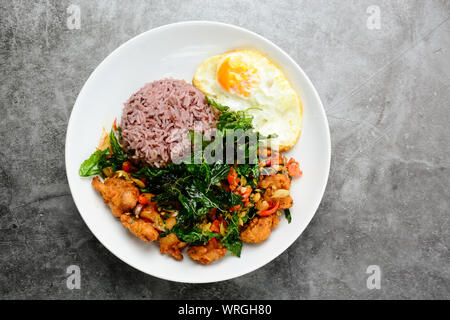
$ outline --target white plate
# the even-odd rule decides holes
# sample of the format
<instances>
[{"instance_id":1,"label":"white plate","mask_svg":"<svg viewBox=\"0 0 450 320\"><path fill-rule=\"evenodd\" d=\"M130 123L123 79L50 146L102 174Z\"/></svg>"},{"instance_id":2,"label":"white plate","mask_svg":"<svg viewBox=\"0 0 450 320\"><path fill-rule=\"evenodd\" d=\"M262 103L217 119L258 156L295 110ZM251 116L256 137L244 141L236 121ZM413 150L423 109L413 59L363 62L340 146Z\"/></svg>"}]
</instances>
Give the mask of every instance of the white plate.
<instances>
[{"instance_id":1,"label":"white plate","mask_svg":"<svg viewBox=\"0 0 450 320\"><path fill-rule=\"evenodd\" d=\"M124 262L145 273L168 280L193 283L202 283L220 281L243 275L263 266L285 251L300 235L309 223L318 207L326 186L330 164L330 138L327 120L321 101L314 87L302 69L281 49L266 39L250 31L224 23L196 21L166 25L143 33L130 40L111 53L93 72L82 89L75 103L68 125L66 141L66 167L69 184L76 205L82 217L92 232L105 247ZM181 78L191 82L196 67L207 57L238 48L256 49L266 55L283 69L302 100L304 111L304 124L302 134L297 145L287 153L299 161L303 173L302 177L293 181L291 190L295 205L291 208L292 223L288 224L284 216L267 241L254 245L244 244L240 258L229 255L207 266L196 263L185 254L185 259L180 263L169 256L160 254L158 245L146 243L132 236L111 213L99 194L90 186L91 178L79 178L78 171L81 163L95 150L103 126L109 129L115 117L120 117L124 102L147 82L167 77Z\"/></svg>"}]
</instances>

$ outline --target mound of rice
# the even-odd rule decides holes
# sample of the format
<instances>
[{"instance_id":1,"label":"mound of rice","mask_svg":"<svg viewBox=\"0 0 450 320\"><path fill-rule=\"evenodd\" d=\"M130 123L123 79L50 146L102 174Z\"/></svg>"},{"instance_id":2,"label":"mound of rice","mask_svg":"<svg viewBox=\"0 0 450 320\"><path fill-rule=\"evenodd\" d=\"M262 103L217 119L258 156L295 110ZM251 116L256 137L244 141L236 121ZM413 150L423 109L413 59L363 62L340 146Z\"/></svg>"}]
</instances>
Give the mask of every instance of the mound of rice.
<instances>
[{"instance_id":1,"label":"mound of rice","mask_svg":"<svg viewBox=\"0 0 450 320\"><path fill-rule=\"evenodd\" d=\"M121 120L123 144L126 149L134 151L134 159L145 162L152 166L162 167L176 158L182 156L184 150L191 144L187 134L191 129L207 135L215 121L214 115L206 101L203 93L198 89L182 80L164 79L147 84L137 92L133 94L125 104Z\"/></svg>"}]
</instances>

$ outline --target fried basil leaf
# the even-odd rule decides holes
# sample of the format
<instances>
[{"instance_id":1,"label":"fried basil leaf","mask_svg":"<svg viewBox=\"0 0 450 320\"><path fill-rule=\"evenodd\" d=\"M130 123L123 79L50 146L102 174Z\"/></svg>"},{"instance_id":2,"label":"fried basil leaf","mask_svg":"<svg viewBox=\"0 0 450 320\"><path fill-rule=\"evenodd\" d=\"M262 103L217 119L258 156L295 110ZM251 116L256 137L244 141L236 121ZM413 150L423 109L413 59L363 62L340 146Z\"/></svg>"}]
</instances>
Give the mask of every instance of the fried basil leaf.
<instances>
[{"instance_id":1,"label":"fried basil leaf","mask_svg":"<svg viewBox=\"0 0 450 320\"><path fill-rule=\"evenodd\" d=\"M239 228L239 217L238 215L234 215L231 219L230 223L228 227L227 234L222 238L221 242L232 254L238 257L240 257L241 252L242 248L242 242L240 237Z\"/></svg>"},{"instance_id":2,"label":"fried basil leaf","mask_svg":"<svg viewBox=\"0 0 450 320\"><path fill-rule=\"evenodd\" d=\"M231 192L227 192L220 188L215 188L215 198L219 204L224 205L227 207L233 207L237 205L242 204L242 197Z\"/></svg>"},{"instance_id":3,"label":"fried basil leaf","mask_svg":"<svg viewBox=\"0 0 450 320\"><path fill-rule=\"evenodd\" d=\"M202 233L202 230L198 228L183 228L176 225L171 231L176 235L178 239L191 245L197 246L202 245L206 243L213 238L221 237L218 233L208 232Z\"/></svg>"},{"instance_id":4,"label":"fried basil leaf","mask_svg":"<svg viewBox=\"0 0 450 320\"><path fill-rule=\"evenodd\" d=\"M83 177L87 177L95 175L100 174L103 168L102 164L102 160L106 159L107 155L108 153L109 155L109 151L110 150L107 149L103 150L98 150L91 155L88 159L84 161L80 167L79 171L79 175Z\"/></svg>"},{"instance_id":5,"label":"fried basil leaf","mask_svg":"<svg viewBox=\"0 0 450 320\"><path fill-rule=\"evenodd\" d=\"M287 219L288 223L291 223L292 219L291 214L289 209L285 209L284 211L286 219Z\"/></svg>"},{"instance_id":6,"label":"fried basil leaf","mask_svg":"<svg viewBox=\"0 0 450 320\"><path fill-rule=\"evenodd\" d=\"M230 170L230 165L227 164L217 163L212 166L211 173L211 178L210 183L211 185L215 185L227 176Z\"/></svg>"},{"instance_id":7,"label":"fried basil leaf","mask_svg":"<svg viewBox=\"0 0 450 320\"><path fill-rule=\"evenodd\" d=\"M112 167L114 171L122 169L121 168L123 163L128 160L128 155L125 151L121 146L118 141L114 130L111 130L109 137L111 146L112 152L110 159L108 159L107 164L108 164ZM105 167L107 166L105 162Z\"/></svg>"}]
</instances>

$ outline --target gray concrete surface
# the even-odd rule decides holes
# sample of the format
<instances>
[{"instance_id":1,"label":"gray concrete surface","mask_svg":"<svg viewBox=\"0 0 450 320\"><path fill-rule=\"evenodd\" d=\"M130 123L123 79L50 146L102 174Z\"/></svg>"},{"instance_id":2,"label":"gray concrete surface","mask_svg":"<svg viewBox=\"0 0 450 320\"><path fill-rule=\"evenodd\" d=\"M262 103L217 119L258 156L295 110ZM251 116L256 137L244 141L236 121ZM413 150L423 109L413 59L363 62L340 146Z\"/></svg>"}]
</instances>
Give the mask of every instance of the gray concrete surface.
<instances>
[{"instance_id":1,"label":"gray concrete surface","mask_svg":"<svg viewBox=\"0 0 450 320\"><path fill-rule=\"evenodd\" d=\"M371 299L450 298L449 210L450 118L450 1L389 1L385 0L339 1L119 1L12 1L0 0L0 61L1 65L0 112L0 299L40 298L109 299L113 298L300 299ZM285 253L261 269L233 280L214 284L196 285L167 282L138 272L116 258L96 240L81 219L70 194L65 174L64 149L66 126L76 97L91 72L115 48L135 35L157 26L184 20L215 20L235 24L257 32L279 45L297 61L311 78L323 100L329 120L332 140L332 165L329 182L321 206L306 231ZM66 288L66 268L73 264L80 265L82 278L80 291ZM67 9L73 3L81 8L81 29L72 31L67 28ZM378 265L381 270L381 288L369 290L366 285L368 265ZM380 29L367 28L368 8L371 4L380 8Z\"/></svg>"}]
</instances>

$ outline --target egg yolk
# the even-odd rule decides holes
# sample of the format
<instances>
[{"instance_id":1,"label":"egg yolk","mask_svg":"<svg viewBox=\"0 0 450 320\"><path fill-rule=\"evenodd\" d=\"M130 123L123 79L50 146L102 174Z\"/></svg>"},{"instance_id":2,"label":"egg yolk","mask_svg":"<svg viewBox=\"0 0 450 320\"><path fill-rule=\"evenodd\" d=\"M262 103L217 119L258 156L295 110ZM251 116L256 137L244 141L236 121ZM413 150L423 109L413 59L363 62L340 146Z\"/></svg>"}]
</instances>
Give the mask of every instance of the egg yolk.
<instances>
[{"instance_id":1,"label":"egg yolk","mask_svg":"<svg viewBox=\"0 0 450 320\"><path fill-rule=\"evenodd\" d=\"M235 93L241 96L247 97L250 95L251 89L257 86L259 82L257 74L257 69L244 61L242 59L240 56L230 56L225 58L219 66L217 72L217 79L219 83L227 92L231 93Z\"/></svg>"}]
</instances>

